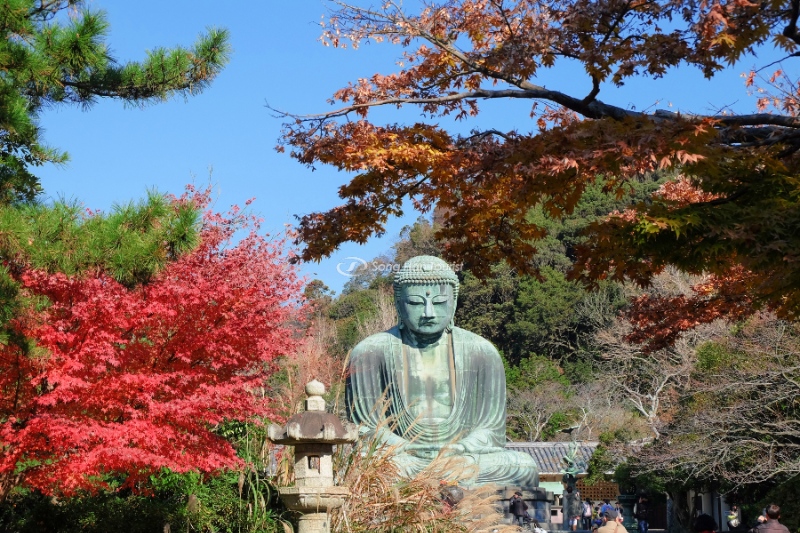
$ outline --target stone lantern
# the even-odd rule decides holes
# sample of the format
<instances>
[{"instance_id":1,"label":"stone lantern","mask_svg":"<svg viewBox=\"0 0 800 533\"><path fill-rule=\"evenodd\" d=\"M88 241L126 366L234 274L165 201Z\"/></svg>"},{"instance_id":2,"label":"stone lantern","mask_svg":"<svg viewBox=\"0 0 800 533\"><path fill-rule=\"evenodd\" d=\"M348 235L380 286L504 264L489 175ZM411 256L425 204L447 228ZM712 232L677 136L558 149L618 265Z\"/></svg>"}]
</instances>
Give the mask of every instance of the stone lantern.
<instances>
[{"instance_id":1,"label":"stone lantern","mask_svg":"<svg viewBox=\"0 0 800 533\"><path fill-rule=\"evenodd\" d=\"M306 385L305 411L291 417L284 426L270 425L268 429L269 438L275 443L295 447L295 463L294 467L296 483L294 487L279 487L279 493L285 505L299 514L298 533L330 533L330 524L328 511L341 506L349 494L348 487L334 487L332 458L333 446L337 444L353 443L357 440L358 432L354 424L344 423L334 415L326 412L325 402L322 396L325 392L325 385L315 380Z\"/></svg>"}]
</instances>

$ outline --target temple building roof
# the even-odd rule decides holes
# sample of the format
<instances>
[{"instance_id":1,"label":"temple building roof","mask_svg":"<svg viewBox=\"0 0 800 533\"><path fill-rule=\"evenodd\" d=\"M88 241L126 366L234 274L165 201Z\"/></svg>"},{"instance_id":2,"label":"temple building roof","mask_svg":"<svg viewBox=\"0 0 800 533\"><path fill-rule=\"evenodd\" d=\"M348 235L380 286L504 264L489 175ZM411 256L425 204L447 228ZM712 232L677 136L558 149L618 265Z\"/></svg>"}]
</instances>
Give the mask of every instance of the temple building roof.
<instances>
[{"instance_id":1,"label":"temple building roof","mask_svg":"<svg viewBox=\"0 0 800 533\"><path fill-rule=\"evenodd\" d=\"M571 442L508 442L504 448L529 454L534 458L541 474L562 474L567 464L562 459L570 452ZM578 443L576 462L579 469L578 475L585 475L588 464L591 457L598 445L597 441L582 441Z\"/></svg>"}]
</instances>

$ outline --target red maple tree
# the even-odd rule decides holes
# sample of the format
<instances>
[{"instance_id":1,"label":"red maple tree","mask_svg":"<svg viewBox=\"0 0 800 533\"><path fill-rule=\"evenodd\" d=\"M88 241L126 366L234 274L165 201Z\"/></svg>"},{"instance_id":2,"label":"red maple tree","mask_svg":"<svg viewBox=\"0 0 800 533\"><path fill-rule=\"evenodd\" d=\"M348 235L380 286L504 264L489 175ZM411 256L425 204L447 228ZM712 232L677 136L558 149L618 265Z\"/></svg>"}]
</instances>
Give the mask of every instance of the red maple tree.
<instances>
[{"instance_id":1,"label":"red maple tree","mask_svg":"<svg viewBox=\"0 0 800 533\"><path fill-rule=\"evenodd\" d=\"M235 208L227 215L204 213L200 247L171 263L147 284L126 288L102 270L76 277L22 268L17 275L28 297L42 301L12 322L16 333L36 342L34 349L25 351L18 342L0 345L0 502L14 486L22 485L50 494L67 494L104 487L104 474L125 474L124 487L138 488L142 479L166 467L179 472L194 470L209 472L238 463L233 446L213 431L214 426L227 419L245 420L272 415L272 406L264 394L264 378L270 374L275 357L294 351L302 340L292 325L300 309L302 281L289 263L282 239L269 240L257 234L258 221ZM208 193L193 193L174 202L194 201L202 208L208 205ZM242 230L250 230L246 237L234 242Z\"/></svg>"}]
</instances>

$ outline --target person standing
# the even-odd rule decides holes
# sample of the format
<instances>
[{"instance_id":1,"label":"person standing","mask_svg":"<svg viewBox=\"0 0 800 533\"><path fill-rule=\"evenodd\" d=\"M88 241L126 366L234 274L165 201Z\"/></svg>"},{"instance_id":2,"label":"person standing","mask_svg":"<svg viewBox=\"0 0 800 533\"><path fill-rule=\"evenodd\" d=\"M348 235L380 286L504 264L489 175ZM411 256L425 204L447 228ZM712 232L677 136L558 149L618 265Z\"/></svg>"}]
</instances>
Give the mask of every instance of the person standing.
<instances>
[{"instance_id":1,"label":"person standing","mask_svg":"<svg viewBox=\"0 0 800 533\"><path fill-rule=\"evenodd\" d=\"M509 510L514 517L514 521L520 526L524 526L525 518L527 514L528 505L522 500L522 493L517 490L512 497L509 504Z\"/></svg>"},{"instance_id":2,"label":"person standing","mask_svg":"<svg viewBox=\"0 0 800 533\"><path fill-rule=\"evenodd\" d=\"M738 506L734 504L730 509L727 516L727 522L728 528L732 531L738 529L741 523L741 515Z\"/></svg>"},{"instance_id":3,"label":"person standing","mask_svg":"<svg viewBox=\"0 0 800 533\"><path fill-rule=\"evenodd\" d=\"M568 526L571 531L577 531L578 524L580 520L582 506L579 492L575 492L572 486L566 486L563 502L563 514L566 520L568 518Z\"/></svg>"},{"instance_id":4,"label":"person standing","mask_svg":"<svg viewBox=\"0 0 800 533\"><path fill-rule=\"evenodd\" d=\"M634 517L637 521L637 529L639 533L648 533L649 525L649 503L646 496L642 495L639 498L634 511Z\"/></svg>"},{"instance_id":5,"label":"person standing","mask_svg":"<svg viewBox=\"0 0 800 533\"><path fill-rule=\"evenodd\" d=\"M592 522L593 508L592 502L590 498L586 498L582 505L582 529L587 530L591 530L592 526Z\"/></svg>"},{"instance_id":6,"label":"person standing","mask_svg":"<svg viewBox=\"0 0 800 533\"><path fill-rule=\"evenodd\" d=\"M602 513L603 521L603 525L597 529L597 533L628 533L626 528L619 522L619 515L613 508Z\"/></svg>"},{"instance_id":7,"label":"person standing","mask_svg":"<svg viewBox=\"0 0 800 533\"><path fill-rule=\"evenodd\" d=\"M610 510L614 510L613 506L610 503L610 499L605 498L607 499L603 499L603 503L600 507L600 512L601 518L606 512Z\"/></svg>"},{"instance_id":8,"label":"person standing","mask_svg":"<svg viewBox=\"0 0 800 533\"><path fill-rule=\"evenodd\" d=\"M775 504L769 504L765 510L766 520L758 525L751 531L755 531L757 533L789 533L788 528L779 522L780 514L780 507Z\"/></svg>"}]
</instances>

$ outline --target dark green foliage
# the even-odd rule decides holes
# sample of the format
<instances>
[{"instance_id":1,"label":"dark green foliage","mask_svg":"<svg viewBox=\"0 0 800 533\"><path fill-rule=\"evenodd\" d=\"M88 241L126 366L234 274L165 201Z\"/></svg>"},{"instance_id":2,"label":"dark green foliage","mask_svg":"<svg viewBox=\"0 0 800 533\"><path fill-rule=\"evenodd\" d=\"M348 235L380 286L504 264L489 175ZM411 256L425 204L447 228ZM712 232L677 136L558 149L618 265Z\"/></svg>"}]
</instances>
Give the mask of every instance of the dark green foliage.
<instances>
[{"instance_id":1,"label":"dark green foliage","mask_svg":"<svg viewBox=\"0 0 800 533\"><path fill-rule=\"evenodd\" d=\"M420 255L427 255L441 257L443 248L442 245L435 237L436 226L421 215L413 225L405 226L401 231L399 241L393 245L394 255L394 263L400 265L413 257Z\"/></svg>"},{"instance_id":2,"label":"dark green foliage","mask_svg":"<svg viewBox=\"0 0 800 533\"><path fill-rule=\"evenodd\" d=\"M522 390L534 388L548 382L553 382L558 383L566 387L569 385L569 381L564 375L562 370L553 361L546 357L533 354L523 360L517 366L509 366L506 361L506 381L509 389L518 389Z\"/></svg>"},{"instance_id":3,"label":"dark green foliage","mask_svg":"<svg viewBox=\"0 0 800 533\"><path fill-rule=\"evenodd\" d=\"M610 451L616 445L629 443L635 436L625 428L616 431L602 433L599 437L599 443L587 466L588 475L586 479L587 483L592 484L600 481L615 480L623 487L629 489L637 484L633 476L629 463L619 463ZM639 485L643 487L644 483L640 480ZM651 483L646 488L652 489Z\"/></svg>"},{"instance_id":4,"label":"dark green foliage","mask_svg":"<svg viewBox=\"0 0 800 533\"><path fill-rule=\"evenodd\" d=\"M125 493L104 492L92 497L82 497L58 500L35 493L15 494L0 509L0 530L9 533L103 533L114 531L132 533L149 533L163 531L165 524L169 524L172 531L233 532L269 533L282 530L275 509L282 510L273 499L274 491L265 493L267 508L260 512L253 508L248 490L249 482L243 479L238 472L226 472L216 477L204 479L196 473L182 474L166 471L151 478L152 496L138 496Z\"/></svg>"},{"instance_id":5,"label":"dark green foliage","mask_svg":"<svg viewBox=\"0 0 800 533\"><path fill-rule=\"evenodd\" d=\"M563 371L556 363L547 357L534 354L520 361L518 365L510 366L505 359L507 389L507 433L513 440L536 440L543 441L552 439L563 429L571 425L576 416L569 402L571 393L570 384Z\"/></svg>"},{"instance_id":6,"label":"dark green foliage","mask_svg":"<svg viewBox=\"0 0 800 533\"><path fill-rule=\"evenodd\" d=\"M375 314L377 310L375 303L376 293L375 289L365 289L365 290L350 292L339 297L330 308L328 316L335 321L337 334L335 350L340 353L346 354L361 340L358 328L359 324L363 323Z\"/></svg>"},{"instance_id":7,"label":"dark green foliage","mask_svg":"<svg viewBox=\"0 0 800 533\"><path fill-rule=\"evenodd\" d=\"M588 358L580 358L568 359L563 362L563 370L565 379L574 384L589 382L598 378L594 363Z\"/></svg>"},{"instance_id":8,"label":"dark green foliage","mask_svg":"<svg viewBox=\"0 0 800 533\"><path fill-rule=\"evenodd\" d=\"M157 531L162 531L165 523L176 523L175 519L178 513L179 502L146 497L106 493L91 497L57 501L37 493L31 493L24 495L12 495L0 508L0 529L10 533L57 533L123 531L134 533Z\"/></svg>"},{"instance_id":9,"label":"dark green foliage","mask_svg":"<svg viewBox=\"0 0 800 533\"><path fill-rule=\"evenodd\" d=\"M568 427L574 422L575 418L574 413L560 411L553 413L542 433L540 441L547 441L554 440L558 433L566 427Z\"/></svg>"},{"instance_id":10,"label":"dark green foliage","mask_svg":"<svg viewBox=\"0 0 800 533\"><path fill-rule=\"evenodd\" d=\"M25 205L0 208L0 249L11 264L24 264L33 268L72 275L87 271L105 271L118 281L128 286L147 282L151 276L167 263L198 245L199 211L190 203L173 203L162 195L151 192L144 201L115 206L109 215L97 214L87 215L85 208L77 203L56 203L52 205Z\"/></svg>"},{"instance_id":11,"label":"dark green foliage","mask_svg":"<svg viewBox=\"0 0 800 533\"><path fill-rule=\"evenodd\" d=\"M618 196L613 193L605 192L598 182L587 187L581 199L571 214L560 218L554 218L548 215L540 203L527 214L529 220L547 230L547 236L536 242L537 254L532 258L537 267L549 266L565 273L570 269L575 258L575 247L587 240L583 233L589 225L614 211L621 211L639 202L646 202L664 180L659 175L650 175L638 181L630 182L627 196Z\"/></svg>"},{"instance_id":12,"label":"dark green foliage","mask_svg":"<svg viewBox=\"0 0 800 533\"><path fill-rule=\"evenodd\" d=\"M307 284L304 290L304 296L309 302L313 302L317 305L329 304L332 300L333 292L325 283L318 279L314 279Z\"/></svg>"},{"instance_id":13,"label":"dark green foliage","mask_svg":"<svg viewBox=\"0 0 800 533\"><path fill-rule=\"evenodd\" d=\"M344 294L334 302L329 311L329 317L335 320L340 320L352 317L358 320L366 318L371 313L375 311L374 295L371 289Z\"/></svg>"},{"instance_id":14,"label":"dark green foliage","mask_svg":"<svg viewBox=\"0 0 800 533\"><path fill-rule=\"evenodd\" d=\"M175 533L183 531L241 533L270 533L282 531L281 520L286 511L268 478L266 470L269 460L265 426L228 420L217 428L217 432L232 442L245 463L241 470L219 472L216 476L205 477L195 472L180 474L166 469L149 479L149 495L134 495L127 491L118 492L106 491L93 496L79 497L59 500L29 491L17 490L0 507L0 531L11 533L103 533L111 532L142 533L162 532L166 523ZM120 486L121 480L108 479L112 488Z\"/></svg>"},{"instance_id":15,"label":"dark green foliage","mask_svg":"<svg viewBox=\"0 0 800 533\"><path fill-rule=\"evenodd\" d=\"M515 298L519 288L519 279L507 265L501 264L492 268L493 277L488 280L480 280L469 272L465 272L462 277L455 319L458 326L490 339L498 348L500 352L505 354L509 348L506 342L500 342L506 338L506 329L514 312Z\"/></svg>"},{"instance_id":16,"label":"dark green foliage","mask_svg":"<svg viewBox=\"0 0 800 533\"><path fill-rule=\"evenodd\" d=\"M609 477L613 477L609 473L614 471L617 465L611 456L606 446L601 442L595 450L591 457L587 466L587 470L588 474L584 481L587 485L592 485L600 481L606 481Z\"/></svg>"},{"instance_id":17,"label":"dark green foliage","mask_svg":"<svg viewBox=\"0 0 800 533\"><path fill-rule=\"evenodd\" d=\"M108 26L103 13L85 10L85 0L65 0L46 2L31 0L0 0L0 205L33 200L41 191L39 180L31 172L31 167L50 162L58 163L66 161L68 155L43 144L37 116L43 107L62 103L89 106L99 97L117 98L135 106L164 100L177 93L187 96L205 88L228 60L229 50L227 31L213 29L198 39L193 48L154 49L142 63L133 62L119 65L110 54L105 42ZM76 16L66 17L67 10Z\"/></svg>"},{"instance_id":18,"label":"dark green foliage","mask_svg":"<svg viewBox=\"0 0 800 533\"><path fill-rule=\"evenodd\" d=\"M482 283L469 273L465 273L456 318L459 326L477 333L491 340L512 363L519 363L531 354L543 354L562 363L578 381L585 381L589 368L585 360L586 355L591 353L591 338L595 331L607 325L625 303L621 290L616 284L607 283L595 292L588 292L574 282L567 280L562 272L548 266L542 268L542 279L516 276L507 266L497 266L493 271L495 277Z\"/></svg>"},{"instance_id":19,"label":"dark green foliage","mask_svg":"<svg viewBox=\"0 0 800 533\"><path fill-rule=\"evenodd\" d=\"M507 328L508 356L513 360L519 360L531 353L547 354L558 359L572 343L570 338L580 325L576 322L577 314L575 310L585 294L584 290L575 283L566 280L564 274L550 267L541 268L542 280L526 277L520 283L511 320Z\"/></svg>"},{"instance_id":20,"label":"dark green foliage","mask_svg":"<svg viewBox=\"0 0 800 533\"><path fill-rule=\"evenodd\" d=\"M659 185L658 177L652 176L631 185L630 195L621 198L603 191L599 184L589 187L571 215L559 220L549 217L540 206L531 210L528 218L548 230L547 236L536 243L538 253L531 259L539 269L541 277L519 276L505 264L495 266L489 279L479 280L470 273L464 273L456 320L459 325L489 338L512 363L516 364L532 353L541 354L560 361L565 370L576 381L586 381L590 368L586 360L592 353L592 337L595 331L606 326L626 302L618 285L602 282L597 290L590 293L578 284L567 279L566 273L573 263L575 246L584 241L583 230L592 222L614 210L622 210L633 203L649 196Z\"/></svg>"},{"instance_id":21,"label":"dark green foliage","mask_svg":"<svg viewBox=\"0 0 800 533\"><path fill-rule=\"evenodd\" d=\"M724 369L729 368L742 358L746 358L746 354L735 352L723 344L716 342L707 342L697 348L696 352L697 358L696 368L698 372L711 372L724 371Z\"/></svg>"},{"instance_id":22,"label":"dark green foliage","mask_svg":"<svg viewBox=\"0 0 800 533\"><path fill-rule=\"evenodd\" d=\"M781 515L780 522L788 527L790 531L797 531L800 527L800 477L794 476L771 483L767 483L744 488L739 488L733 496L737 502L743 503L742 508L743 519L746 525L753 524L766 506L773 503L779 505L781 509Z\"/></svg>"},{"instance_id":23,"label":"dark green foliage","mask_svg":"<svg viewBox=\"0 0 800 533\"><path fill-rule=\"evenodd\" d=\"M5 263L0 267L0 340L9 341L9 334L3 326L26 306L43 304L23 297L13 276L18 269L25 267L73 275L83 272L105 272L124 284L130 286L146 282L169 261L193 249L198 244L199 212L191 203L182 202L173 204L167 197L151 192L145 201L115 207L109 215L93 214L89 216L83 207L75 203L57 203L49 206L38 204L23 204L0 206L0 251ZM24 346L25 339L15 339L17 345Z\"/></svg>"}]
</instances>

